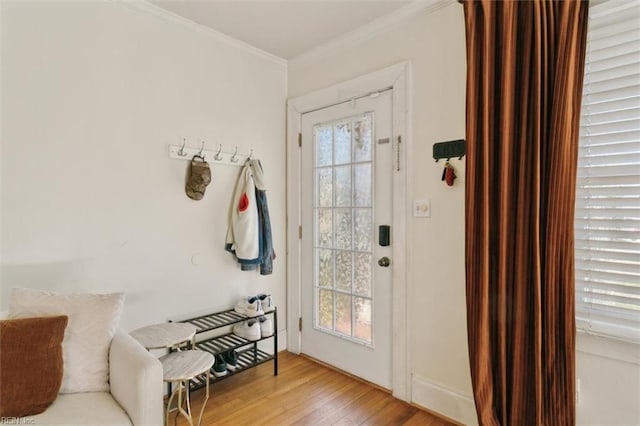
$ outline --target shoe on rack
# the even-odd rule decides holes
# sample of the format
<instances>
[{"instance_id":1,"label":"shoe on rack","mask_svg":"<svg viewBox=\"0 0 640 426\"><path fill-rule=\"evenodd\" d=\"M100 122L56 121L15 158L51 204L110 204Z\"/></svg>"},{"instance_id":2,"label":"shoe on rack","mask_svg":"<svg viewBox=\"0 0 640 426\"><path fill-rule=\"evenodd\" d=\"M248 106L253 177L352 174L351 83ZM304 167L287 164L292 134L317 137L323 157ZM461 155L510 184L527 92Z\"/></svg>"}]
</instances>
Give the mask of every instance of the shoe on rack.
<instances>
[{"instance_id":1,"label":"shoe on rack","mask_svg":"<svg viewBox=\"0 0 640 426\"><path fill-rule=\"evenodd\" d=\"M222 356L225 362L226 362L226 366L227 370L231 371L235 371L237 367L238 361L238 355L236 351L234 350L230 350L223 353Z\"/></svg>"},{"instance_id":2,"label":"shoe on rack","mask_svg":"<svg viewBox=\"0 0 640 426\"><path fill-rule=\"evenodd\" d=\"M257 297L250 297L252 296L246 298L239 301L235 306L234 311L248 317L255 317L259 316L264 315L264 313L260 299Z\"/></svg>"},{"instance_id":3,"label":"shoe on rack","mask_svg":"<svg viewBox=\"0 0 640 426\"><path fill-rule=\"evenodd\" d=\"M261 331L259 323L256 319L249 319L251 320L244 321L233 326L233 333L240 337L244 338L251 341L255 341L261 339Z\"/></svg>"},{"instance_id":4,"label":"shoe on rack","mask_svg":"<svg viewBox=\"0 0 640 426\"><path fill-rule=\"evenodd\" d=\"M216 355L215 356L215 362L213 368L213 373L215 377L221 377L226 375L227 373L227 366L223 358L220 354Z\"/></svg>"},{"instance_id":5,"label":"shoe on rack","mask_svg":"<svg viewBox=\"0 0 640 426\"><path fill-rule=\"evenodd\" d=\"M259 326L260 327L261 337L263 338L271 336L274 333L273 326L271 319L265 316L258 317Z\"/></svg>"},{"instance_id":6,"label":"shoe on rack","mask_svg":"<svg viewBox=\"0 0 640 426\"><path fill-rule=\"evenodd\" d=\"M275 306L273 303L272 296L268 294L260 294L256 296L261 302L262 308L265 314L266 313L271 312L275 310Z\"/></svg>"}]
</instances>

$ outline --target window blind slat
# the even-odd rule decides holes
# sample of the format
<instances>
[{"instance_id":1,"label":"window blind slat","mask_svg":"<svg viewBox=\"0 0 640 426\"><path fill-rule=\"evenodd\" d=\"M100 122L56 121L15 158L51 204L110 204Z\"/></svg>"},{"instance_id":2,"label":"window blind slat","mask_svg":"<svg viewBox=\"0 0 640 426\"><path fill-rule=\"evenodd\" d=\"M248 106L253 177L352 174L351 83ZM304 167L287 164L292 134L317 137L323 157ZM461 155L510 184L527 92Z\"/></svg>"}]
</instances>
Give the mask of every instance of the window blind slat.
<instances>
[{"instance_id":1,"label":"window blind slat","mask_svg":"<svg viewBox=\"0 0 640 426\"><path fill-rule=\"evenodd\" d=\"M578 154L580 160L585 159L585 160L591 157L598 157L618 154L619 155L631 155L640 152L640 141L633 141L624 143L603 145L598 145L587 148L588 147L581 147Z\"/></svg>"},{"instance_id":2,"label":"window blind slat","mask_svg":"<svg viewBox=\"0 0 640 426\"><path fill-rule=\"evenodd\" d=\"M609 152L595 154L586 152L578 159L583 160L583 165L588 167L589 166L616 167L620 165L631 164L636 164L640 163L640 153L628 152L613 153Z\"/></svg>"},{"instance_id":3,"label":"window blind slat","mask_svg":"<svg viewBox=\"0 0 640 426\"><path fill-rule=\"evenodd\" d=\"M601 102L592 102L583 106L582 111L581 118L593 114L607 113L626 110L630 108L635 108L640 102L640 93L636 96L623 99L606 99Z\"/></svg>"},{"instance_id":4,"label":"window blind slat","mask_svg":"<svg viewBox=\"0 0 640 426\"><path fill-rule=\"evenodd\" d=\"M638 257L640 253L629 252L619 251L620 250L614 251L605 250L598 248L591 248L593 247L586 248L576 247L576 259L580 259L582 260L592 258L600 258L607 259L615 256L616 259L621 262L636 262Z\"/></svg>"},{"instance_id":5,"label":"window blind slat","mask_svg":"<svg viewBox=\"0 0 640 426\"><path fill-rule=\"evenodd\" d=\"M638 175L637 174L633 176L615 177L604 177L584 176L582 177L586 178L581 180L578 185L579 188L591 189L596 187L609 188L615 186L628 186L637 187L640 183ZM633 190L631 190L634 194Z\"/></svg>"},{"instance_id":6,"label":"window blind slat","mask_svg":"<svg viewBox=\"0 0 640 426\"><path fill-rule=\"evenodd\" d=\"M591 62L585 65L586 72L598 72L606 70L611 70L615 68L631 64L638 63L638 56L639 56L637 52L631 52L626 54L614 57ZM589 60L588 56L586 60Z\"/></svg>"},{"instance_id":7,"label":"window blind slat","mask_svg":"<svg viewBox=\"0 0 640 426\"><path fill-rule=\"evenodd\" d=\"M638 208L634 209L631 206L624 209L608 209L600 207L596 208L592 207L584 208L580 207L576 213L575 217L576 228L586 226L596 226L600 225L601 228L608 227L613 227L623 229L629 229L640 230L640 217L637 215L640 211ZM584 199L576 202L579 205Z\"/></svg>"},{"instance_id":8,"label":"window blind slat","mask_svg":"<svg viewBox=\"0 0 640 426\"><path fill-rule=\"evenodd\" d=\"M612 34L597 37L592 37L589 39L591 52L603 50L610 48L632 41L640 40L640 29L636 21L636 26L624 31L618 31Z\"/></svg>"},{"instance_id":9,"label":"window blind slat","mask_svg":"<svg viewBox=\"0 0 640 426\"><path fill-rule=\"evenodd\" d=\"M591 239L579 236L576 236L576 249L581 249L590 250L594 248L598 250L606 250L617 251L627 253L640 254L637 248L637 243L631 242L626 243L615 241L611 241L607 239L598 241L594 238Z\"/></svg>"},{"instance_id":10,"label":"window blind slat","mask_svg":"<svg viewBox=\"0 0 640 426\"><path fill-rule=\"evenodd\" d=\"M608 102L633 98L637 99L640 95L637 90L629 90L626 88L619 88L617 89L606 90L601 92L590 92L587 94L583 94L583 97L586 97L586 101L590 104L596 104L602 102ZM590 105L584 105L588 108Z\"/></svg>"},{"instance_id":11,"label":"window blind slat","mask_svg":"<svg viewBox=\"0 0 640 426\"><path fill-rule=\"evenodd\" d=\"M599 29L608 27L615 24L622 23L635 22L637 26L637 19L640 18L640 13L637 9L637 5L632 2L609 1L602 4L595 5L590 8L589 24L589 28L594 37L598 37L603 33L598 31Z\"/></svg>"},{"instance_id":12,"label":"window blind slat","mask_svg":"<svg viewBox=\"0 0 640 426\"><path fill-rule=\"evenodd\" d=\"M593 112L587 111L582 116L581 123L581 127L606 123L613 123L630 120L640 120L640 107L631 104L629 108L620 109L616 111Z\"/></svg>"},{"instance_id":13,"label":"window blind slat","mask_svg":"<svg viewBox=\"0 0 640 426\"><path fill-rule=\"evenodd\" d=\"M608 321L601 321L593 315L585 316L577 306L576 313L576 324L577 328L586 331L591 334L600 335L609 337L613 336L625 340L635 342L640 341L640 332L635 321L631 321L630 324L620 322L614 326Z\"/></svg>"},{"instance_id":14,"label":"window blind slat","mask_svg":"<svg viewBox=\"0 0 640 426\"><path fill-rule=\"evenodd\" d=\"M620 66L602 69L598 71L589 70L589 81L585 81L584 84L589 84L601 82L616 78L623 77L635 74L637 71L637 69L640 65L640 61L625 64Z\"/></svg>"},{"instance_id":15,"label":"window blind slat","mask_svg":"<svg viewBox=\"0 0 640 426\"><path fill-rule=\"evenodd\" d=\"M576 235L583 237L586 231L588 233L590 238L589 241L594 241L599 238L600 239L606 239L613 242L615 241L626 242L630 244L636 244L640 243L640 241L632 235L637 232L622 231L618 231L614 232L610 230L587 229L589 230L576 230Z\"/></svg>"},{"instance_id":16,"label":"window blind slat","mask_svg":"<svg viewBox=\"0 0 640 426\"><path fill-rule=\"evenodd\" d=\"M582 136L581 138L584 142L581 146L603 146L617 144L634 143L640 140L640 131L633 131L631 132L622 132L608 135L604 135L594 136L596 135Z\"/></svg>"},{"instance_id":17,"label":"window blind slat","mask_svg":"<svg viewBox=\"0 0 640 426\"><path fill-rule=\"evenodd\" d=\"M630 75L625 75L617 77L613 77L604 81L585 81L584 84L585 88L591 93L599 93L610 90L623 88L640 93L640 77L636 74L632 74ZM616 67L615 70L619 70L620 67ZM614 70L607 70L608 72L612 72Z\"/></svg>"},{"instance_id":18,"label":"window blind slat","mask_svg":"<svg viewBox=\"0 0 640 426\"><path fill-rule=\"evenodd\" d=\"M579 163L578 178L580 179L586 177L596 177L619 176L637 176L637 172L638 164L620 164L615 167L606 167L595 165L591 165L587 163Z\"/></svg>"},{"instance_id":19,"label":"window blind slat","mask_svg":"<svg viewBox=\"0 0 640 426\"><path fill-rule=\"evenodd\" d=\"M629 40L619 44L618 44L609 48L597 50L591 49L587 57L590 67L591 65L606 61L610 61L613 63L617 63L620 57L623 57L627 55L638 55L638 46L639 42L636 40Z\"/></svg>"},{"instance_id":20,"label":"window blind slat","mask_svg":"<svg viewBox=\"0 0 640 426\"><path fill-rule=\"evenodd\" d=\"M594 186L596 187L583 188L580 195L576 200L576 208L586 210L593 205L587 201L600 197L603 198L622 198L633 197L627 193L631 190L637 190L639 189L627 186L618 187L614 186L604 188L600 186Z\"/></svg>"},{"instance_id":21,"label":"window blind slat","mask_svg":"<svg viewBox=\"0 0 640 426\"><path fill-rule=\"evenodd\" d=\"M589 257L576 259L576 269L580 268L590 271L594 270L611 272L613 277L619 274L624 276L635 277L637 282L640 282L640 265L636 260L626 261L616 258L614 253L610 253L608 258L605 256L595 256L589 255Z\"/></svg>"},{"instance_id":22,"label":"window blind slat","mask_svg":"<svg viewBox=\"0 0 640 426\"><path fill-rule=\"evenodd\" d=\"M617 229L629 232L640 232L640 221L635 217L613 220L612 218L599 216L596 216L585 219L576 219L576 225L577 229L588 230L596 230L600 229L602 230Z\"/></svg>"}]
</instances>

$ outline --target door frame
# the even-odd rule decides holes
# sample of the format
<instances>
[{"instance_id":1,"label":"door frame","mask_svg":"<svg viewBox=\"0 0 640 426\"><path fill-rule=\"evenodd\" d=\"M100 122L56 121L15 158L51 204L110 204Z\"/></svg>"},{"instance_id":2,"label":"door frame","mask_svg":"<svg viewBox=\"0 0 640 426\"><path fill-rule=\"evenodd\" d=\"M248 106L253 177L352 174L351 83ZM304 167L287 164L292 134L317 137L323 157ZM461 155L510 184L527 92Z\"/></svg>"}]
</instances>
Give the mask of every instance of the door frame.
<instances>
[{"instance_id":1,"label":"door frame","mask_svg":"<svg viewBox=\"0 0 640 426\"><path fill-rule=\"evenodd\" d=\"M316 91L288 100L287 105L287 308L287 349L294 353L301 353L301 334L299 330L299 319L301 315L301 241L299 237L300 215L300 195L299 186L301 171L301 151L298 140L301 129L301 118L304 113L338 104L389 88L393 89L392 101L394 154L398 153L398 135L401 139L398 158L394 159L393 186L392 259L393 263L392 286L392 318L391 379L393 396L410 402L411 360L408 344L410 334L407 291L408 251L406 235L407 229L408 195L410 191L411 162L407 161L407 153L412 152L411 123L411 74L411 63L407 61ZM397 161L401 167L397 171Z\"/></svg>"}]
</instances>

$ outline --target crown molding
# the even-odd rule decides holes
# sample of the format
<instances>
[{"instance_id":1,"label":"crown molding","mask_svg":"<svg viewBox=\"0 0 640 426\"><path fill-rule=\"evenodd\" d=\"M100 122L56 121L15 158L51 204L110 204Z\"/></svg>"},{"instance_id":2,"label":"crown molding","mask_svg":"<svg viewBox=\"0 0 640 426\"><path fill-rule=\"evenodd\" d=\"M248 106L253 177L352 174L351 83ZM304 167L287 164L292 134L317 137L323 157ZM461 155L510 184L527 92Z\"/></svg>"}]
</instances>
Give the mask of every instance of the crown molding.
<instances>
[{"instance_id":1,"label":"crown molding","mask_svg":"<svg viewBox=\"0 0 640 426\"><path fill-rule=\"evenodd\" d=\"M146 0L111 0L112 2L126 6L139 11L154 15L166 21L180 25L186 28L210 37L228 45L244 51L258 57L269 61L286 69L288 65L287 60L258 48L250 44L239 40L183 17L153 4Z\"/></svg>"},{"instance_id":2,"label":"crown molding","mask_svg":"<svg viewBox=\"0 0 640 426\"><path fill-rule=\"evenodd\" d=\"M333 53L338 50L352 47L386 31L404 21L419 13L431 13L451 4L455 4L453 0L416 0L392 13L379 18L342 36L340 36L328 42L292 58L289 63L295 62L300 63L321 59Z\"/></svg>"}]
</instances>

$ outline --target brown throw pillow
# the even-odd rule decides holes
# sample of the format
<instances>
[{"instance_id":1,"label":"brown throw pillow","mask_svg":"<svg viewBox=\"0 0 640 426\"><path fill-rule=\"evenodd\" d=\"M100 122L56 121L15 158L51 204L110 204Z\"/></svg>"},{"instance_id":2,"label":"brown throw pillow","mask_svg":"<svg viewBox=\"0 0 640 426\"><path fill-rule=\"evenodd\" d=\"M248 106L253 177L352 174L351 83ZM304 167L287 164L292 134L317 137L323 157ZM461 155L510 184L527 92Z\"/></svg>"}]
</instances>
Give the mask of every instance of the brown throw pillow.
<instances>
[{"instance_id":1,"label":"brown throw pillow","mask_svg":"<svg viewBox=\"0 0 640 426\"><path fill-rule=\"evenodd\" d=\"M68 316L56 316L6 320L0 321L0 417L19 417L38 414L44 411L56 398L62 382L63 367L62 344Z\"/></svg>"}]
</instances>

